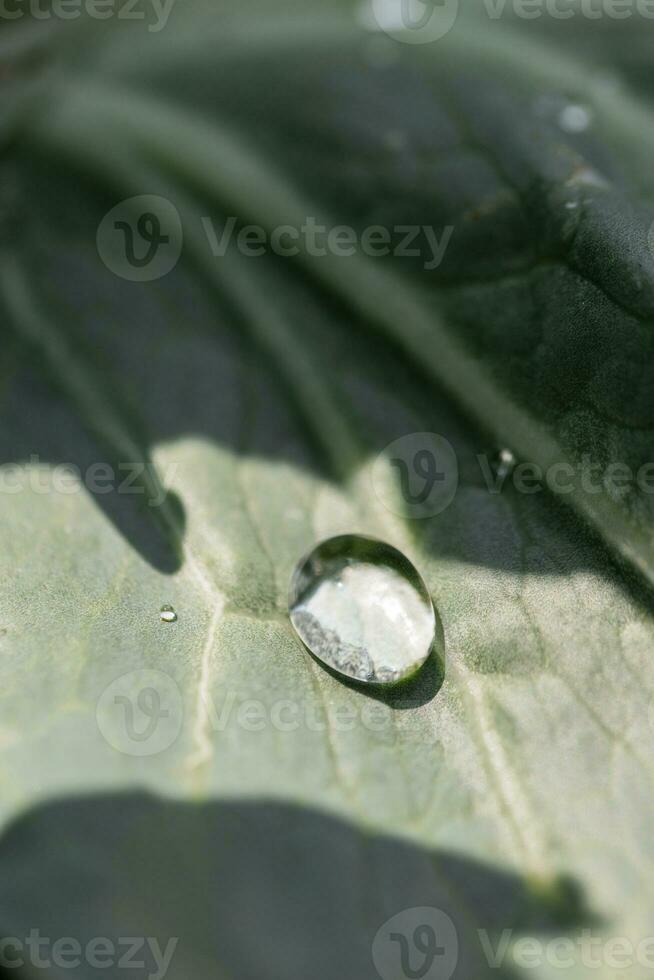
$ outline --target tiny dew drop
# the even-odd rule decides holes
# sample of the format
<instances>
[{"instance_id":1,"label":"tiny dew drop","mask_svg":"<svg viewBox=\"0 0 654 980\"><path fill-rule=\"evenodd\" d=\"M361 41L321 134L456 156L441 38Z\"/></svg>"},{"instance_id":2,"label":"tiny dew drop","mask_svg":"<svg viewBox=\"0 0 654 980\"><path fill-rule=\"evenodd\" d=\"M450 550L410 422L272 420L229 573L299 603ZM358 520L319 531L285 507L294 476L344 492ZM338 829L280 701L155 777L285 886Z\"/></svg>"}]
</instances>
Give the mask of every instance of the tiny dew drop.
<instances>
[{"instance_id":1,"label":"tiny dew drop","mask_svg":"<svg viewBox=\"0 0 654 980\"><path fill-rule=\"evenodd\" d=\"M583 132L588 129L592 121L592 113L590 109L580 104L567 104L561 111L558 118L559 126L565 131L571 133L578 133Z\"/></svg>"},{"instance_id":2,"label":"tiny dew drop","mask_svg":"<svg viewBox=\"0 0 654 980\"><path fill-rule=\"evenodd\" d=\"M171 605L162 605L160 612L160 617L161 621L169 623L176 622L177 620L177 613Z\"/></svg>"},{"instance_id":3,"label":"tiny dew drop","mask_svg":"<svg viewBox=\"0 0 654 980\"><path fill-rule=\"evenodd\" d=\"M515 457L511 450L507 448L499 448L492 457L492 466L496 476L500 479L504 479L512 472L515 467L517 462Z\"/></svg>"},{"instance_id":4,"label":"tiny dew drop","mask_svg":"<svg viewBox=\"0 0 654 980\"><path fill-rule=\"evenodd\" d=\"M425 584L413 565L400 551L378 540L358 535L343 535L323 541L297 564L292 577L289 596L289 611L291 622L299 638L313 655L333 670L353 680L365 683L390 685L410 677L425 663L433 646L436 632L436 614Z\"/></svg>"}]
</instances>

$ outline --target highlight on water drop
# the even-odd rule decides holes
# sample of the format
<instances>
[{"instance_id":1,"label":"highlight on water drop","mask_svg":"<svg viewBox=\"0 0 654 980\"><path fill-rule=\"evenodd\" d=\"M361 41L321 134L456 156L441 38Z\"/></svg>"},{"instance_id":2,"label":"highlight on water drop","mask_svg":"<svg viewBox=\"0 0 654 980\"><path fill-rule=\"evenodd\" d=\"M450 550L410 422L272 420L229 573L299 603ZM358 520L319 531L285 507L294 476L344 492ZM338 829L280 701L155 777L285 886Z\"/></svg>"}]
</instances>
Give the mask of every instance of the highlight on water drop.
<instances>
[{"instance_id":1,"label":"highlight on water drop","mask_svg":"<svg viewBox=\"0 0 654 980\"><path fill-rule=\"evenodd\" d=\"M177 621L177 614L175 610L172 605L163 605L160 610L160 617L161 621L168 623L173 623Z\"/></svg>"}]
</instances>

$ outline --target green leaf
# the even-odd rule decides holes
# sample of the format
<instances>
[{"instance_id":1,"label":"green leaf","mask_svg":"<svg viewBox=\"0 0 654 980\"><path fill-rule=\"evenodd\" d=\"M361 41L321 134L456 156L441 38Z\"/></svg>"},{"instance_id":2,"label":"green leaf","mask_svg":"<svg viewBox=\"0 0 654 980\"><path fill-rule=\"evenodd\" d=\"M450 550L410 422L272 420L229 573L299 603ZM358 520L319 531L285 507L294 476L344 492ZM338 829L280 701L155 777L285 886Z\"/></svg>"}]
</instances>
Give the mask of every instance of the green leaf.
<instances>
[{"instance_id":1,"label":"green leaf","mask_svg":"<svg viewBox=\"0 0 654 980\"><path fill-rule=\"evenodd\" d=\"M634 475L651 460L653 413L652 108L639 25L489 21L486 8L461 13L452 31L433 44L403 44L369 28L351 3L278 0L191 6L179 0L164 30L122 21L9 25L3 49L12 108L2 116L0 300L5 334L0 374L3 587L0 605L2 811L0 929L6 936L142 937L179 938L167 977L376 977L372 941L385 920L411 907L434 906L451 916L460 937L456 977L553 977L556 966L521 967L516 942L566 936L575 941L575 976L614 976L609 955L597 970L581 959L579 937L626 938L635 947L649 936L652 779L652 497L633 478L626 490L588 485L620 463ZM373 695L326 674L299 645L287 619L287 586L296 561L319 540L345 531L375 535L400 548L423 574L443 624L445 649L409 687ZM143 194L165 197L180 215L184 246L173 270L153 282L129 282L106 267L95 240L103 218L124 199ZM447 509L422 521L405 518L380 489L374 461L394 439L424 431L441 434L457 451L459 488ZM419 256L319 255L300 234L297 256L247 255L234 242L242 226L302 228L310 219L329 228L429 227L446 246L441 264L423 234ZM524 493L511 475L492 493L483 464L501 446L550 475L550 485ZM206 227L220 231L233 215L236 233L224 255L214 256ZM490 968L480 930L495 950L506 928L513 931L500 970ZM151 743L129 737L129 709L137 732L161 724ZM565 128L569 106L589 125ZM78 467L77 485L63 478L61 463ZM163 605L175 608L176 622L161 621ZM636 958L624 977L646 974Z\"/></svg>"}]
</instances>

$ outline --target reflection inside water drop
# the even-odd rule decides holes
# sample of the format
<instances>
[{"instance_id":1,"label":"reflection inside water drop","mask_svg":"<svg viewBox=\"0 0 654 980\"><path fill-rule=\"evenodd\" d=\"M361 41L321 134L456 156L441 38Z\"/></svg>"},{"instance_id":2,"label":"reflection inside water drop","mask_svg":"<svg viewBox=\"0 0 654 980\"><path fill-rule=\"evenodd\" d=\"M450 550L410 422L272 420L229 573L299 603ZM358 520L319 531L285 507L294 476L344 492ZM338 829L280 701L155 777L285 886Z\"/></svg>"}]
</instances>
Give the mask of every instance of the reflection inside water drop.
<instances>
[{"instance_id":1,"label":"reflection inside water drop","mask_svg":"<svg viewBox=\"0 0 654 980\"><path fill-rule=\"evenodd\" d=\"M177 621L177 615L174 609L171 605L162 605L160 612L160 618L163 622L167 622L169 623Z\"/></svg>"},{"instance_id":2,"label":"reflection inside water drop","mask_svg":"<svg viewBox=\"0 0 654 980\"><path fill-rule=\"evenodd\" d=\"M395 548L371 538L355 535L344 535L326 540L299 562L294 572L290 588L289 607L291 622L301 640L314 655L329 667L354 680L376 684L392 684L411 676L427 659L434 641L436 623L434 609L425 585L416 569L406 557Z\"/></svg>"}]
</instances>

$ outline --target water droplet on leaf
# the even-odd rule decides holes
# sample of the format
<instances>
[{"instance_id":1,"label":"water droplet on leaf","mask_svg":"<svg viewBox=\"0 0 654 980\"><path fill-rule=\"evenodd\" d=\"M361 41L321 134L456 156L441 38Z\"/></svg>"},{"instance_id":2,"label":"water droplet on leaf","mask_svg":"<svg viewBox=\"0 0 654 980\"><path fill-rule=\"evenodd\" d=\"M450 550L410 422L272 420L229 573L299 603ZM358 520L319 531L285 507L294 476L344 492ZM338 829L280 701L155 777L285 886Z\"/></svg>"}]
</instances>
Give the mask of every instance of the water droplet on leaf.
<instances>
[{"instance_id":1,"label":"water droplet on leaf","mask_svg":"<svg viewBox=\"0 0 654 980\"><path fill-rule=\"evenodd\" d=\"M502 448L497 450L492 459L492 466L495 473L498 478L503 479L509 475L515 467L517 462L515 457L511 450L507 448Z\"/></svg>"},{"instance_id":2,"label":"water droplet on leaf","mask_svg":"<svg viewBox=\"0 0 654 980\"><path fill-rule=\"evenodd\" d=\"M171 623L177 621L177 613L171 605L162 605L160 612L160 619L164 622Z\"/></svg>"},{"instance_id":3,"label":"water droplet on leaf","mask_svg":"<svg viewBox=\"0 0 654 980\"><path fill-rule=\"evenodd\" d=\"M586 107L579 104L567 104L561 111L558 118L559 125L565 131L571 133L579 133L585 131L590 125L592 121L592 112Z\"/></svg>"},{"instance_id":4,"label":"water droplet on leaf","mask_svg":"<svg viewBox=\"0 0 654 980\"><path fill-rule=\"evenodd\" d=\"M414 566L400 551L376 539L357 535L342 535L323 542L297 564L292 578L289 599L289 609L292 625L305 646L328 667L356 681L375 684L392 684L408 678L424 664L434 643L436 624L436 615L427 588Z\"/></svg>"}]
</instances>

